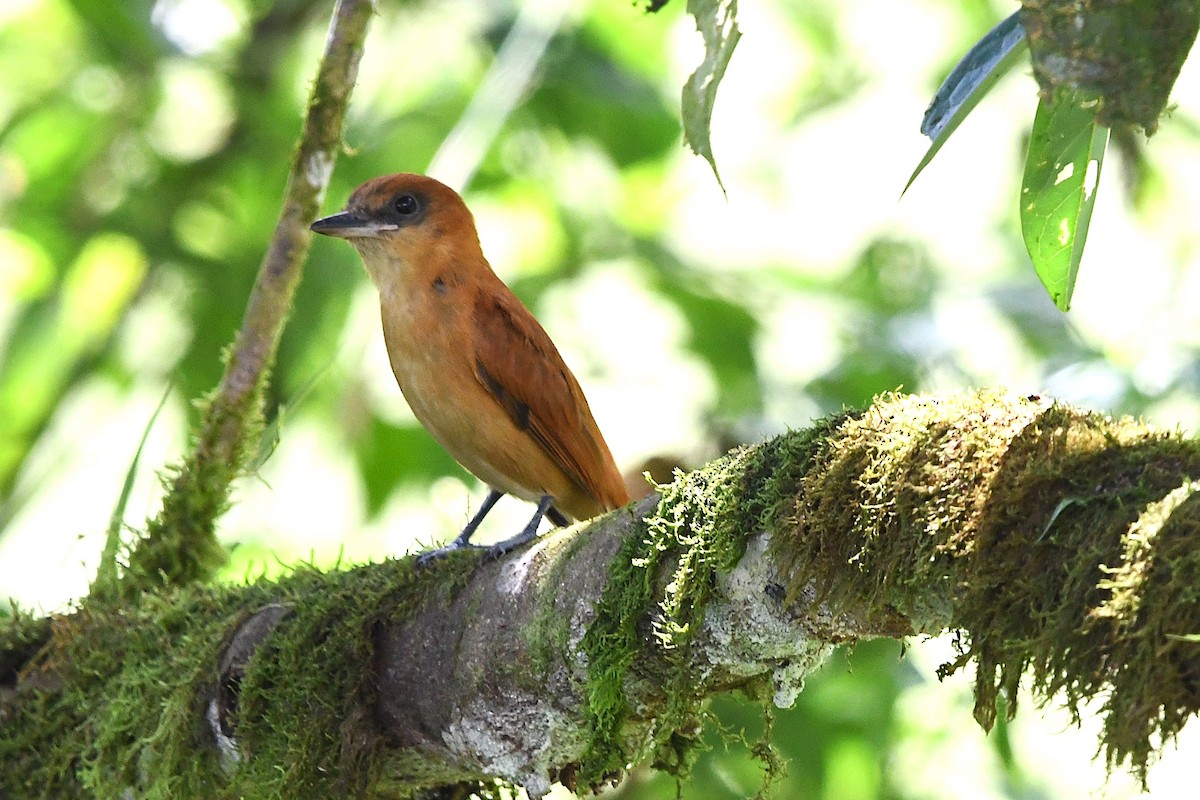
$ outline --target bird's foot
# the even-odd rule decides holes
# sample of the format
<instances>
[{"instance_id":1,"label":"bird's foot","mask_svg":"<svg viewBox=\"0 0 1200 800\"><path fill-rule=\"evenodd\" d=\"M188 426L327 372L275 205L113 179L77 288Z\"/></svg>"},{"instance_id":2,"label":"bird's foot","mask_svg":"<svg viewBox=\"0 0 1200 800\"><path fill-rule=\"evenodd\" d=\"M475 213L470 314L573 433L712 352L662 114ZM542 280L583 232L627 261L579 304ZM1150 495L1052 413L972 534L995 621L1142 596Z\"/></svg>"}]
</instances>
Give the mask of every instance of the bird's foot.
<instances>
[{"instance_id":1,"label":"bird's foot","mask_svg":"<svg viewBox=\"0 0 1200 800\"><path fill-rule=\"evenodd\" d=\"M496 559L511 552L537 538L537 525L529 525L521 533L500 542L486 546L478 545L457 539L446 545L422 554L417 558L415 563L418 568L426 567L451 553L466 549L483 551L483 561Z\"/></svg>"},{"instance_id":2,"label":"bird's foot","mask_svg":"<svg viewBox=\"0 0 1200 800\"><path fill-rule=\"evenodd\" d=\"M453 552L466 549L477 550L488 550L489 548L456 539L448 544L438 548L424 553L417 557L415 564L418 567L426 567Z\"/></svg>"},{"instance_id":3,"label":"bird's foot","mask_svg":"<svg viewBox=\"0 0 1200 800\"><path fill-rule=\"evenodd\" d=\"M524 545L537 537L537 525L527 528L515 536L484 548L485 552L485 560L490 560L498 558Z\"/></svg>"},{"instance_id":4,"label":"bird's foot","mask_svg":"<svg viewBox=\"0 0 1200 800\"><path fill-rule=\"evenodd\" d=\"M543 495L539 501L537 508L533 517L520 533L510 538L487 547L486 560L495 559L512 551L535 539L542 519L552 507L553 498L549 495ZM554 514L563 519L561 512L554 510Z\"/></svg>"},{"instance_id":5,"label":"bird's foot","mask_svg":"<svg viewBox=\"0 0 1200 800\"><path fill-rule=\"evenodd\" d=\"M544 515L550 511L565 523L567 519L558 511L552 507L553 498L549 495L542 496L533 517L520 533L510 538L489 546L482 546L471 543L470 539L479 523L502 494L492 489L480 510L455 540L444 546L420 555L415 561L416 567L425 567L452 552L464 549L484 550L484 560L495 559L512 551L536 538L539 525Z\"/></svg>"}]
</instances>

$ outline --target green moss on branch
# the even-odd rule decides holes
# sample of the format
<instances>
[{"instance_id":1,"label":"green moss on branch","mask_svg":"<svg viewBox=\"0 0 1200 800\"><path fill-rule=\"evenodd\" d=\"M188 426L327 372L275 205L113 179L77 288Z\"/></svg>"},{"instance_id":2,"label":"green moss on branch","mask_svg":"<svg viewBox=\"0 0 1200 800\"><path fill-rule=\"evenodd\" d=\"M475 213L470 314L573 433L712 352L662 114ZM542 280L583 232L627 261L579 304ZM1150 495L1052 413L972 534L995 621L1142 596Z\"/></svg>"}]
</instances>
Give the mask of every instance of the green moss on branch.
<instances>
[{"instance_id":1,"label":"green moss on branch","mask_svg":"<svg viewBox=\"0 0 1200 800\"><path fill-rule=\"evenodd\" d=\"M277 584L146 593L123 605L95 597L73 614L43 621L19 617L0 626L0 763L0 795L18 800L41 796L118 796L128 786L144 797L338 795L365 787L384 798L450 782L502 777L545 788L555 779L591 787L651 754L663 768L686 774L707 693L761 685L779 667L811 664L831 642L957 628L962 656L946 670L977 664L977 716L991 725L1001 691L1011 703L1023 674L1045 698L1062 694L1073 709L1098 696L1105 703L1105 746L1112 764L1128 760L1138 772L1200 706L1200 503L1200 444L1038 398L983 392L946 398L883 396L870 407L732 454L661 489L662 496L497 562L479 564L467 554L415 575L400 561L326 575L303 571ZM213 745L204 701L218 689L221 653L260 608L281 603L289 609L239 674L232 728L242 761L226 772ZM745 639L715 653L731 626ZM757 635L783 635L788 651ZM393 690L374 694L385 678Z\"/></svg>"},{"instance_id":2,"label":"green moss on branch","mask_svg":"<svg viewBox=\"0 0 1200 800\"><path fill-rule=\"evenodd\" d=\"M436 602L462 580L462 571L413 573L408 561L396 561L333 574L302 570L277 583L264 581L249 587L195 588L142 597L138 603L119 605L94 603L38 627L53 629L36 660L23 666L24 682L4 711L0 745L0 795L6 798L121 797L130 789L138 798L244 797L294 798L351 796L381 780L391 761L376 757L379 740L370 734L373 699L371 628L382 620L404 618L423 603ZM221 764L205 700L217 692L219 658L230 636L255 609L282 602L292 609L249 662L236 690L236 707L230 722L241 758L236 764ZM0 643L11 645L16 630L32 631L27 620L19 628L7 621Z\"/></svg>"},{"instance_id":3,"label":"green moss on branch","mask_svg":"<svg viewBox=\"0 0 1200 800\"><path fill-rule=\"evenodd\" d=\"M982 392L941 399L884 395L862 415L851 416L824 442L771 548L790 580L789 597L810 593L836 613L897 614L921 631L935 632L949 626L962 632L962 654L945 672L976 662L976 717L986 729L994 723L999 692L1006 694L1009 714L1015 713L1018 683L1027 673L1041 698L1062 697L1076 714L1089 699L1103 698L1107 722L1103 745L1112 764L1128 762L1142 777L1158 742L1169 740L1200 707L1200 645L1179 635L1200 630L1200 551L1195 545L1200 513L1189 487L1183 500L1178 494L1200 475L1200 446L1195 441L1153 431L1131 418L1115 420L1043 399Z\"/></svg>"},{"instance_id":4,"label":"green moss on branch","mask_svg":"<svg viewBox=\"0 0 1200 800\"><path fill-rule=\"evenodd\" d=\"M640 532L627 538L610 567L610 579L581 645L588 663L587 710L590 739L580 767L580 783L596 787L607 777L618 774L646 749L643 736L630 743L623 735L631 709L626 699L630 680L649 681L661 687L663 698L650 737L658 746L657 765L681 776L689 768L707 691L689 670L689 650L714 591L718 574L732 569L742 557L748 536L763 530L767 520L787 498L793 497L797 479L805 473L815 447L832 422L755 447L743 448L659 488L662 496L656 510L640 522ZM658 664L662 672L632 677L629 670L636 663L644 671L647 664ZM647 659L645 648L655 652Z\"/></svg>"}]
</instances>

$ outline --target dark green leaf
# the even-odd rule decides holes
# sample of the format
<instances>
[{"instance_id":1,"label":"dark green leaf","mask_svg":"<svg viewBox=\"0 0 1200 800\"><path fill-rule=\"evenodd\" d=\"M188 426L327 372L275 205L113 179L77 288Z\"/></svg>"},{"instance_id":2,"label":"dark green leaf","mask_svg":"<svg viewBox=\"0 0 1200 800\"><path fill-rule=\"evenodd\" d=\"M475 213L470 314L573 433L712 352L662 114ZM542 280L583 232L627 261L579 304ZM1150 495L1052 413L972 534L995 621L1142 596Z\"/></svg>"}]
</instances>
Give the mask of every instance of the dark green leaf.
<instances>
[{"instance_id":1,"label":"dark green leaf","mask_svg":"<svg viewBox=\"0 0 1200 800\"><path fill-rule=\"evenodd\" d=\"M930 146L905 185L907 190L961 123L1004 74L1023 57L1028 47L1025 31L1020 23L1019 12L1014 12L985 35L967 52L938 89L922 121L921 132L932 139Z\"/></svg>"}]
</instances>

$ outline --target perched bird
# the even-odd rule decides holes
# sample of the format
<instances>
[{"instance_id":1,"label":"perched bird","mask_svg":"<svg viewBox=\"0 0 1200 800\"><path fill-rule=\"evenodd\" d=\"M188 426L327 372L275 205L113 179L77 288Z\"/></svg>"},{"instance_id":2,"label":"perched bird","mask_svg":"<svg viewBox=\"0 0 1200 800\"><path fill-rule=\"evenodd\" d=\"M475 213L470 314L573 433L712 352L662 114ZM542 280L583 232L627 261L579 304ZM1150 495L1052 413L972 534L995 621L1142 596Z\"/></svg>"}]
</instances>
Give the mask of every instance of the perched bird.
<instances>
[{"instance_id":1,"label":"perched bird","mask_svg":"<svg viewBox=\"0 0 1200 800\"><path fill-rule=\"evenodd\" d=\"M507 493L537 504L536 513L521 533L490 548L495 553L506 552L534 538L543 515L558 525L595 516L628 503L626 488L579 385L541 325L492 270L481 249L472 214L455 191L426 175L396 174L370 180L353 191L344 211L314 221L312 231L350 241L358 251L380 295L384 337L394 375L417 419L458 462L491 488L480 508L452 544L426 555L423 560L468 545L476 528L501 496Z\"/></svg>"}]
</instances>

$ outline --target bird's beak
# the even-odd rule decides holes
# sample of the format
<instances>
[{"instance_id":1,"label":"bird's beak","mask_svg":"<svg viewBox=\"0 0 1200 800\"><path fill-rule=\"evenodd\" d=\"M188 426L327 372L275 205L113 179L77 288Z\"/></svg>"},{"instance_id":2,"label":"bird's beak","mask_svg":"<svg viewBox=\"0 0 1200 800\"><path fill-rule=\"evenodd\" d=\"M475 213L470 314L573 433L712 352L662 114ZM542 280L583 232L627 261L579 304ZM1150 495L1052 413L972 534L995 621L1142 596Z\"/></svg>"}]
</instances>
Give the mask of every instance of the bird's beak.
<instances>
[{"instance_id":1,"label":"bird's beak","mask_svg":"<svg viewBox=\"0 0 1200 800\"><path fill-rule=\"evenodd\" d=\"M372 220L354 212L344 211L318 219L310 226L310 230L316 233L343 239L368 238L377 238L384 232L398 229L396 225Z\"/></svg>"}]
</instances>

